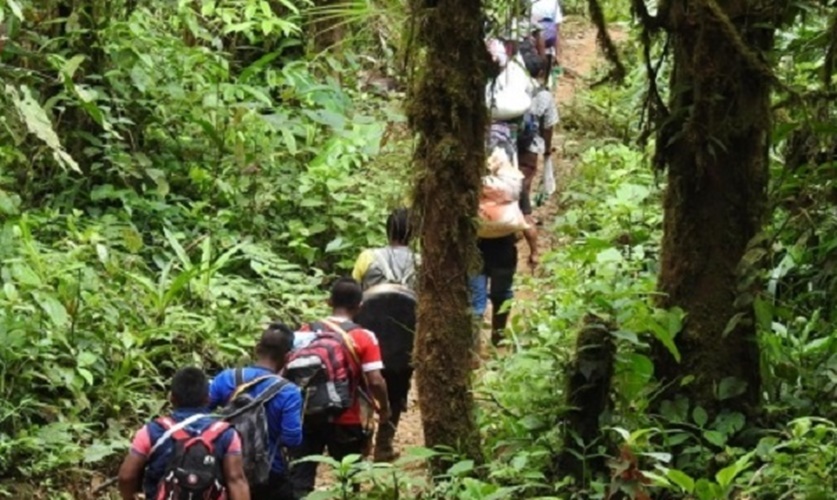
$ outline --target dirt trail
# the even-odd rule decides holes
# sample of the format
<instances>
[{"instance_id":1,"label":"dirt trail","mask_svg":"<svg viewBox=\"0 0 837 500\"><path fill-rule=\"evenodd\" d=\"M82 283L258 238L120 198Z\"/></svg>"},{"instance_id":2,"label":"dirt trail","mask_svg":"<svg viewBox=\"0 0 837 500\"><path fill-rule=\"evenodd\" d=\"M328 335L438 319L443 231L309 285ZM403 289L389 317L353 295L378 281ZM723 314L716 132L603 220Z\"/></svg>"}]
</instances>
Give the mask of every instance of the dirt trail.
<instances>
[{"instance_id":1,"label":"dirt trail","mask_svg":"<svg viewBox=\"0 0 837 500\"><path fill-rule=\"evenodd\" d=\"M567 20L562 28L563 44L561 62L565 70L559 79L555 93L560 110L572 101L578 88L586 84L583 78L589 74L597 61L596 33L586 20L577 21ZM414 384L408 402L408 408L401 418L396 437L396 449L402 452L408 448L423 445L423 438L421 418ZM553 141L557 153L554 153L556 173L559 190L571 167L571 162L563 155L566 137L557 129ZM545 223L553 219L558 210L557 194L551 197L544 205L535 209L535 217L544 222L544 228L549 226ZM519 245L519 254L518 273L529 273L528 261L529 249L522 239ZM552 247L552 239L547 233L539 237L538 247L542 255ZM322 467L318 479L318 487L333 483L333 476ZM517 296L523 298L531 298L535 292L521 285L516 291ZM533 194L539 188L542 171L541 165L533 185Z\"/></svg>"}]
</instances>

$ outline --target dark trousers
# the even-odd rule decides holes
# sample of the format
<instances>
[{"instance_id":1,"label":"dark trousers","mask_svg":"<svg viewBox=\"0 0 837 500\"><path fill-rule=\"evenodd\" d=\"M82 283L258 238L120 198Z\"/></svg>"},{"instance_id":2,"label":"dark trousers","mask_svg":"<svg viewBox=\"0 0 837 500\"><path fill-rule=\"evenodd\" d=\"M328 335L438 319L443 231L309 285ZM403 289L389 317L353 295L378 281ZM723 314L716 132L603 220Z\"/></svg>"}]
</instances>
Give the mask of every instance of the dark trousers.
<instances>
[{"instance_id":1,"label":"dark trousers","mask_svg":"<svg viewBox=\"0 0 837 500\"><path fill-rule=\"evenodd\" d=\"M327 422L305 421L303 427L303 443L291 452L294 460L313 455L322 455L326 449L330 457L338 461L351 454L363 454L367 444L367 437L366 433L361 425L340 425ZM293 465L290 476L296 498L303 498L314 490L316 480L317 462L301 462Z\"/></svg>"},{"instance_id":2,"label":"dark trousers","mask_svg":"<svg viewBox=\"0 0 837 500\"><path fill-rule=\"evenodd\" d=\"M401 370L393 371L385 369L381 371L387 385L388 397L391 410L391 416L390 421L394 427L397 427L401 414L406 410L411 383L412 370Z\"/></svg>"},{"instance_id":3,"label":"dark trousers","mask_svg":"<svg viewBox=\"0 0 837 500\"><path fill-rule=\"evenodd\" d=\"M288 474L284 473L275 473L271 472L268 483L263 485L252 487L251 492L251 498L254 500L298 500L299 497L294 496L294 491Z\"/></svg>"}]
</instances>

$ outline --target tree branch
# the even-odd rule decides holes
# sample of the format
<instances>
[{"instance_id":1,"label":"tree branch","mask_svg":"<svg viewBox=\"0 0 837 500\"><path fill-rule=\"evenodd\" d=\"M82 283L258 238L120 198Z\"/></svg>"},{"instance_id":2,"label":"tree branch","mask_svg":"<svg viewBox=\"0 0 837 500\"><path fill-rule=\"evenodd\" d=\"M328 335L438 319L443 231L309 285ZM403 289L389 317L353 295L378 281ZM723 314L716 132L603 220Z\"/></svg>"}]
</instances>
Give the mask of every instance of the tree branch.
<instances>
[{"instance_id":1,"label":"tree branch","mask_svg":"<svg viewBox=\"0 0 837 500\"><path fill-rule=\"evenodd\" d=\"M592 20L597 29L597 40L601 47L606 58L613 66L611 71L608 76L602 82L612 79L618 81L622 81L626 74L626 70L619 57L619 54L615 44L610 36L602 9L599 0L588 0L588 6Z\"/></svg>"}]
</instances>

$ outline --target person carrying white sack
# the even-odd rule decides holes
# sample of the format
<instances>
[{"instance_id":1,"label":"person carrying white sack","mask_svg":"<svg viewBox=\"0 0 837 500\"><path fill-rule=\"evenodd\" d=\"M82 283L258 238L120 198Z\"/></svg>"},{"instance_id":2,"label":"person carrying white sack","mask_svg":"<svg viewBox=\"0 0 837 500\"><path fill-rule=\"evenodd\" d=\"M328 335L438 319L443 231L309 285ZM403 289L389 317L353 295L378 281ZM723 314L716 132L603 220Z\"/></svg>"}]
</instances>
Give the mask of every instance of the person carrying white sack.
<instances>
[{"instance_id":1,"label":"person carrying white sack","mask_svg":"<svg viewBox=\"0 0 837 500\"><path fill-rule=\"evenodd\" d=\"M552 195L556 189L552 152L552 143L554 128L559 122L559 115L554 96L549 89L543 86L538 86L534 94L531 106L525 116L523 129L517 134L517 141L516 145L518 160L517 164L524 177L523 182L526 193L531 196L532 183L537 172L539 156L543 156L544 168L544 191L546 195ZM538 81L546 69L546 62L544 58L536 54L528 54L525 59L526 68L533 80Z\"/></svg>"},{"instance_id":2,"label":"person carrying white sack","mask_svg":"<svg viewBox=\"0 0 837 500\"><path fill-rule=\"evenodd\" d=\"M510 147L497 127L489 135L488 175L484 176L479 209L480 223L478 231L478 247L483 265L478 274L470 278L471 297L473 312L477 318L482 319L490 300L492 305L491 326L491 342L496 346L502 339L509 315L508 303L513 297L513 283L518 261L517 248L518 234L523 233L530 250L528 264L533 271L538 263L537 231L528 219L532 211L530 200L522 185L522 173L510 163L506 152Z\"/></svg>"}]
</instances>

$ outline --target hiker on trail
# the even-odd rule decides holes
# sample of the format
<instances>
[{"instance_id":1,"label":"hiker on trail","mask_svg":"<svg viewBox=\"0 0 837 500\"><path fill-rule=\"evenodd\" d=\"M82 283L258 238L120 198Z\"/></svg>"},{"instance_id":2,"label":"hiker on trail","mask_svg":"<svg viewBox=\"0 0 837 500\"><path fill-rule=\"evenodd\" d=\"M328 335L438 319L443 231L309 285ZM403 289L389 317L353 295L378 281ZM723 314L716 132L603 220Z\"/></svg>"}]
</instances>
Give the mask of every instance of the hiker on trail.
<instances>
[{"instance_id":1,"label":"hiker on trail","mask_svg":"<svg viewBox=\"0 0 837 500\"><path fill-rule=\"evenodd\" d=\"M118 477L120 494L123 500L133 500L142 490L146 499L169 498L200 498L210 500L249 500L251 496L241 457L241 441L236 431L226 423L208 415L208 379L201 369L190 367L179 370L172 379L170 397L174 409L169 416L156 419L142 427L135 435L129 453L122 463Z\"/></svg>"},{"instance_id":2,"label":"hiker on trail","mask_svg":"<svg viewBox=\"0 0 837 500\"><path fill-rule=\"evenodd\" d=\"M370 441L372 424L370 407L377 409L381 424L389 421L390 413L386 383L381 372L384 367L378 342L374 333L358 326L353 321L361 306L362 292L360 285L353 279L341 278L333 285L328 303L333 311L328 318L303 326L300 330L315 332L315 338L291 354L284 373L287 378L296 382L306 391L306 399L302 445L292 452L295 459L322 454L327 448L329 456L338 461L351 454L365 455ZM303 498L314 489L317 467L317 462L303 461L295 464L290 473L297 498Z\"/></svg>"},{"instance_id":3,"label":"hiker on trail","mask_svg":"<svg viewBox=\"0 0 837 500\"><path fill-rule=\"evenodd\" d=\"M265 448L271 461L267 478L263 483L251 485L253 498L260 500L294 500L293 491L288 474L288 465L281 448L298 446L302 440L302 429L301 420L303 403L300 389L277 374L284 368L285 360L293 345L293 331L282 323L272 323L265 329L255 347L256 360L254 364L243 368L227 369L218 374L212 382L209 391L210 398L209 405L212 410L226 405L239 394L245 393L253 398L261 397L267 423L267 440Z\"/></svg>"},{"instance_id":4,"label":"hiker on trail","mask_svg":"<svg viewBox=\"0 0 837 500\"><path fill-rule=\"evenodd\" d=\"M361 284L363 291L382 283L398 283L411 289L415 289L416 271L416 255L409 246L411 235L411 229L409 225L409 213L405 207L392 211L387 220L386 227L388 245L384 247L364 250L359 256L356 262L351 276Z\"/></svg>"},{"instance_id":5,"label":"hiker on trail","mask_svg":"<svg viewBox=\"0 0 837 500\"><path fill-rule=\"evenodd\" d=\"M513 284L518 262L517 246L518 234L512 234L507 236L496 238L479 238L477 243L482 262L481 273L470 280L473 312L479 318L483 318L489 299L492 305L491 332L491 343L496 346L500 342L509 317L509 309L503 310L504 304L513 298ZM523 235L530 249L528 264L533 271L539 262L539 254L537 246L537 232L533 224L530 229L523 231ZM527 195L524 191L520 197L520 208L527 217L531 217L532 209Z\"/></svg>"},{"instance_id":6,"label":"hiker on trail","mask_svg":"<svg viewBox=\"0 0 837 500\"><path fill-rule=\"evenodd\" d=\"M540 54L545 57L545 66L544 79L548 78L554 65L560 66L558 59L560 55L560 28L563 21L563 15L559 0L536 0L531 3L530 17Z\"/></svg>"},{"instance_id":7,"label":"hiker on trail","mask_svg":"<svg viewBox=\"0 0 837 500\"><path fill-rule=\"evenodd\" d=\"M518 265L517 245L518 233L514 232L498 237L479 237L477 243L482 263L481 272L470 279L471 298L473 311L476 317L481 320L490 299L492 306L491 329L491 340L493 345L497 345L502 339L502 334L507 322L509 314L507 302L513 298L513 281ZM528 228L522 231L530 250L528 263L532 271L536 268L539 258L537 243L537 231L531 221L532 208L528 193L521 182L520 195L517 202L522 213L528 223ZM502 133L503 127L494 123L488 134L488 150L493 151L499 148L505 151L515 149L515 145L508 134Z\"/></svg>"},{"instance_id":8,"label":"hiker on trail","mask_svg":"<svg viewBox=\"0 0 837 500\"><path fill-rule=\"evenodd\" d=\"M552 169L551 160L553 132L559 121L558 109L552 92L544 86L539 86L533 95L531 107L524 119L524 125L517 138L517 147L519 168L524 176L524 188L527 194L531 198L532 183L537 171L539 157L541 154L546 168ZM544 58L536 54L525 54L524 59L527 70L532 78L538 81L546 70L546 62Z\"/></svg>"},{"instance_id":9,"label":"hiker on trail","mask_svg":"<svg viewBox=\"0 0 837 500\"><path fill-rule=\"evenodd\" d=\"M374 460L380 462L393 460L399 456L392 445L401 415L406 409L412 374L412 351L416 320L416 299L415 290L417 256L409 247L412 234L408 209L400 208L392 212L387 219L386 228L389 246L363 251L354 266L353 277L361 282L364 293L362 307L356 318L358 324L374 332L379 340L384 366L382 374L386 382L391 410L389 422L380 426L376 434Z\"/></svg>"}]
</instances>

